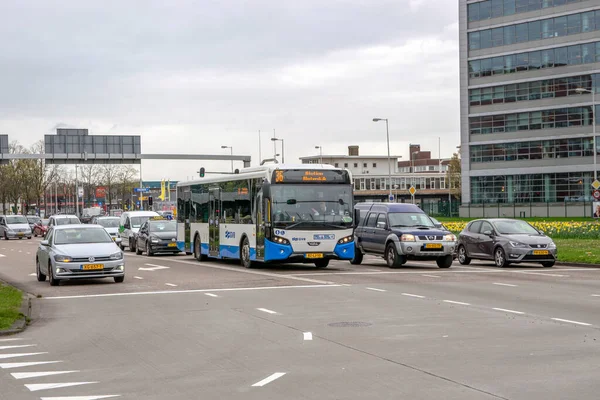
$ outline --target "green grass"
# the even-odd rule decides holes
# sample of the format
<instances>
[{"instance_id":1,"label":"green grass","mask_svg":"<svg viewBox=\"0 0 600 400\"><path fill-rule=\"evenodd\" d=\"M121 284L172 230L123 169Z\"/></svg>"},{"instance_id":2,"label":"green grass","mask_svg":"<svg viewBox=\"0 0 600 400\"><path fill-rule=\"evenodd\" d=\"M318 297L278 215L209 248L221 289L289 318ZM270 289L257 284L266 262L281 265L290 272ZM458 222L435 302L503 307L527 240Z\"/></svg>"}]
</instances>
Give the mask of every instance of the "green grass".
<instances>
[{"instance_id":1,"label":"green grass","mask_svg":"<svg viewBox=\"0 0 600 400\"><path fill-rule=\"evenodd\" d=\"M596 239L553 239L557 246L558 252L558 261L579 263L596 264L600 266L600 241Z\"/></svg>"},{"instance_id":2,"label":"green grass","mask_svg":"<svg viewBox=\"0 0 600 400\"><path fill-rule=\"evenodd\" d=\"M516 218L527 221L536 222L594 222L594 219L590 217L552 217L548 218L544 217L535 217L531 218ZM481 219L476 217L470 218L448 217L434 217L441 222L468 222L477 219Z\"/></svg>"},{"instance_id":3,"label":"green grass","mask_svg":"<svg viewBox=\"0 0 600 400\"><path fill-rule=\"evenodd\" d=\"M17 289L0 283L0 329L7 329L11 327L13 323L21 317L20 308L22 301L22 293Z\"/></svg>"}]
</instances>

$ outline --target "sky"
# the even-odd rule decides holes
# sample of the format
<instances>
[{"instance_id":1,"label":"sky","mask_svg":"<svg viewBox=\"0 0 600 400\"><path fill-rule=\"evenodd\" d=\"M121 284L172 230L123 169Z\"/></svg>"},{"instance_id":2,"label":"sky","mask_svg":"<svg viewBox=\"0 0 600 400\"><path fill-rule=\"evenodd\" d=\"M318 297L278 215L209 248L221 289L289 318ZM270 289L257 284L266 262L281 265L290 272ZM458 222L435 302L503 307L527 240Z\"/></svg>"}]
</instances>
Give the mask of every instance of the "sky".
<instances>
[{"instance_id":1,"label":"sky","mask_svg":"<svg viewBox=\"0 0 600 400\"><path fill-rule=\"evenodd\" d=\"M450 157L460 143L459 116L458 4L452 0L219 0L128 1L3 0L0 29L0 134L8 134L10 140L29 146L60 127L89 129L90 134L141 135L142 153L197 154L230 154L220 146L233 146L233 154L252 156L252 165L258 165L260 129L263 159L273 155L273 134L284 140L285 163L297 163L299 157L319 154L315 146L322 146L323 154L347 154L348 145L360 145L360 155L387 155L385 123L372 123L374 117L389 119L391 153L408 159L408 143L417 143L435 156ZM229 171L230 161L143 161L144 180L184 180L195 176L201 165L208 171ZM277 142L277 152L281 154L281 142Z\"/></svg>"}]
</instances>

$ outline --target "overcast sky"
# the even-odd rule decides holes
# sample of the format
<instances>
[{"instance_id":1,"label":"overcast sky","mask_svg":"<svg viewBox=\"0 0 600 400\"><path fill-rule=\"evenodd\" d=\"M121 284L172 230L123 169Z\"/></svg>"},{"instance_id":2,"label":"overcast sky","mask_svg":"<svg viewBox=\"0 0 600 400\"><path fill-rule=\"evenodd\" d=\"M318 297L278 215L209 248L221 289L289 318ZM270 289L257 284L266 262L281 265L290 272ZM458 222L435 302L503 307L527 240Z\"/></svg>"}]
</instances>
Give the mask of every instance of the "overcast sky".
<instances>
[{"instance_id":1,"label":"overcast sky","mask_svg":"<svg viewBox=\"0 0 600 400\"><path fill-rule=\"evenodd\" d=\"M92 134L140 134L143 153L176 153L227 154L222 145L234 146L234 154L251 155L255 165L258 159L258 130L262 131L263 158L274 153L270 139L275 128L276 136L285 140L285 162L298 162L298 157L316 154L315 146L322 145L324 154L346 154L348 145L360 145L360 154L387 154L384 123L372 123L372 117L390 118L391 153L408 158L408 144L417 142L437 156L440 136L442 157L450 157L459 140L458 43L458 4L454 0L291 0L103 1L3 0L0 29L0 132L28 146L60 127L88 128ZM202 165L208 170L229 170L229 162L145 161L143 165L144 179L187 179Z\"/></svg>"}]
</instances>

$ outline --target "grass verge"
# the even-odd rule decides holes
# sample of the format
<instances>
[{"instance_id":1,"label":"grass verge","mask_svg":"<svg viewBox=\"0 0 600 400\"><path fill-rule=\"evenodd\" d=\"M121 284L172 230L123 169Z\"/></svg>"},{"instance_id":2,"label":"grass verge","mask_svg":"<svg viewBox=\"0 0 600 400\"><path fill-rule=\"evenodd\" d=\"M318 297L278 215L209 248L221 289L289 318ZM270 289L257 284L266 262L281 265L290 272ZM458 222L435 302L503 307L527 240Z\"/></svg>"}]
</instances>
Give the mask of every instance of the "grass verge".
<instances>
[{"instance_id":1,"label":"grass verge","mask_svg":"<svg viewBox=\"0 0 600 400\"><path fill-rule=\"evenodd\" d=\"M19 290L10 286L0 283L0 330L10 328L15 321L21 318L20 307L22 303L22 295Z\"/></svg>"},{"instance_id":2,"label":"grass verge","mask_svg":"<svg viewBox=\"0 0 600 400\"><path fill-rule=\"evenodd\" d=\"M557 246L558 252L558 261L565 262L583 263L600 265L600 241L596 239L553 239Z\"/></svg>"}]
</instances>

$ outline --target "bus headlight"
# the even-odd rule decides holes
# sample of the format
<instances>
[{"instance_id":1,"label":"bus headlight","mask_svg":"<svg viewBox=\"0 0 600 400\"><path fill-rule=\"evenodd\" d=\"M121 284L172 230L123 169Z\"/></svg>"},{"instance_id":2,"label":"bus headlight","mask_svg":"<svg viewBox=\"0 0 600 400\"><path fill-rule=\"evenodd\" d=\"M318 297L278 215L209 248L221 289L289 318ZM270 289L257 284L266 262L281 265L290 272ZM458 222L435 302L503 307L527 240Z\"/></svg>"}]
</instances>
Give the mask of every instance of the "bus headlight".
<instances>
[{"instance_id":1,"label":"bus headlight","mask_svg":"<svg viewBox=\"0 0 600 400\"><path fill-rule=\"evenodd\" d=\"M280 237L275 236L273 240L275 243L285 245L289 245L290 243L287 239Z\"/></svg>"},{"instance_id":2,"label":"bus headlight","mask_svg":"<svg viewBox=\"0 0 600 400\"><path fill-rule=\"evenodd\" d=\"M353 241L353 236L347 236L338 240L338 244L345 244Z\"/></svg>"}]
</instances>

